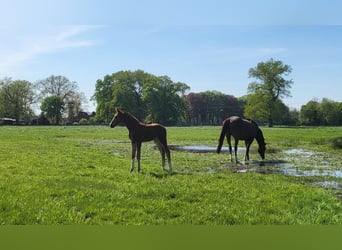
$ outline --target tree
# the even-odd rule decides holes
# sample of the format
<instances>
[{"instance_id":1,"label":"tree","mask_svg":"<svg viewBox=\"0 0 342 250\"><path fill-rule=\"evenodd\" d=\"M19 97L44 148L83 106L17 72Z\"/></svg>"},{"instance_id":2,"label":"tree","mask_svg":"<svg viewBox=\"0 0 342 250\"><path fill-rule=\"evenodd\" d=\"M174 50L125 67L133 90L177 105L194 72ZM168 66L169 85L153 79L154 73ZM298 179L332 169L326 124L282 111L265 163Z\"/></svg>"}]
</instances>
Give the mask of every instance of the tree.
<instances>
[{"instance_id":1,"label":"tree","mask_svg":"<svg viewBox=\"0 0 342 250\"><path fill-rule=\"evenodd\" d=\"M323 98L321 102L317 100L312 100L302 106L299 115L299 120L301 124L306 125L328 125L337 126L342 125L342 103L333 101L326 98Z\"/></svg>"},{"instance_id":2,"label":"tree","mask_svg":"<svg viewBox=\"0 0 342 250\"><path fill-rule=\"evenodd\" d=\"M306 104L301 107L300 116L300 120L301 124L306 125L320 125L322 122L322 117L319 106L319 102L315 100L311 100Z\"/></svg>"},{"instance_id":3,"label":"tree","mask_svg":"<svg viewBox=\"0 0 342 250\"><path fill-rule=\"evenodd\" d=\"M113 116L115 110L113 93L112 89L114 82L111 75L106 75L103 80L99 79L96 82L95 88L95 92L91 99L93 100L97 103L95 120L98 122L104 122L108 123Z\"/></svg>"},{"instance_id":4,"label":"tree","mask_svg":"<svg viewBox=\"0 0 342 250\"><path fill-rule=\"evenodd\" d=\"M95 88L95 92L92 98L97 102L96 119L99 121L109 122L113 115L116 107L122 108L136 115L139 119L143 119L147 115L146 108L142 100L143 98L143 88L152 81L156 81L155 76L152 75L141 70L135 71L121 71L114 73L111 75L106 75L103 80L97 80Z\"/></svg>"},{"instance_id":5,"label":"tree","mask_svg":"<svg viewBox=\"0 0 342 250\"><path fill-rule=\"evenodd\" d=\"M92 98L97 102L96 119L98 121L109 122L114 113L115 107L119 107L134 114L138 119L143 120L148 116L154 121L166 124L170 124L174 123L180 118L182 114L184 103L182 96L189 87L185 84L179 82L175 83L167 76L156 76L145 72L141 70L135 71L121 71L105 76L103 80L99 79L96 84L95 92Z\"/></svg>"},{"instance_id":6,"label":"tree","mask_svg":"<svg viewBox=\"0 0 342 250\"><path fill-rule=\"evenodd\" d=\"M268 105L266 100L265 102L265 99L269 97L265 97L259 93L255 93L251 94L248 94L246 99L246 103L244 109L244 116L254 120L258 120L260 122L267 122L269 118L269 114L267 105Z\"/></svg>"},{"instance_id":7,"label":"tree","mask_svg":"<svg viewBox=\"0 0 342 250\"><path fill-rule=\"evenodd\" d=\"M292 68L288 65L284 65L282 61L276 61L272 59L266 62L262 62L258 63L256 67L249 69L249 78L256 78L257 81L249 84L248 89L249 94L256 94L253 98L257 98L258 102L262 102L261 108L265 109L259 112L265 112L267 115L269 126L272 127L275 113L275 108L278 102L281 98L290 96L290 89L293 82L292 80L286 80L282 77L291 74ZM252 104L247 104L247 106Z\"/></svg>"},{"instance_id":8,"label":"tree","mask_svg":"<svg viewBox=\"0 0 342 250\"><path fill-rule=\"evenodd\" d=\"M78 113L81 109L82 104L86 101L85 95L81 92L79 92L77 82L71 81L66 77L61 75L57 76L52 75L45 79L41 80L36 83L36 87L40 93L40 100L44 100L46 97L53 96L57 96L61 98L63 102L67 105L67 109L66 109L68 117L69 122L72 122L74 118Z\"/></svg>"},{"instance_id":9,"label":"tree","mask_svg":"<svg viewBox=\"0 0 342 250\"><path fill-rule=\"evenodd\" d=\"M185 98L187 109L187 122L193 125L200 125L202 122L202 117L201 119L203 107L207 104L204 103L206 102L201 94L202 93L189 93Z\"/></svg>"},{"instance_id":10,"label":"tree","mask_svg":"<svg viewBox=\"0 0 342 250\"><path fill-rule=\"evenodd\" d=\"M242 114L239 102L234 96L224 94L220 92L216 91L205 91L207 92L195 93L191 93L186 96L187 112L188 122L194 125L205 124L221 124L223 120L229 116L234 115L242 115Z\"/></svg>"},{"instance_id":11,"label":"tree","mask_svg":"<svg viewBox=\"0 0 342 250\"><path fill-rule=\"evenodd\" d=\"M79 92L80 93L75 93L72 97L68 99L66 104L67 106L66 113L67 111L67 117L68 123L73 123L77 118L79 114L82 110L82 104L86 98L85 97L83 93Z\"/></svg>"},{"instance_id":12,"label":"tree","mask_svg":"<svg viewBox=\"0 0 342 250\"><path fill-rule=\"evenodd\" d=\"M29 121L33 114L31 107L35 99L35 95L33 91L33 85L29 82L24 80L20 80L12 81L9 77L0 82L0 116L8 117L16 119L17 123L18 121L23 120Z\"/></svg>"},{"instance_id":13,"label":"tree","mask_svg":"<svg viewBox=\"0 0 342 250\"><path fill-rule=\"evenodd\" d=\"M324 126L325 125L331 125L335 126L340 125L342 124L342 114L341 103L336 102L328 99L329 98L323 98L320 104L320 109L322 116Z\"/></svg>"},{"instance_id":14,"label":"tree","mask_svg":"<svg viewBox=\"0 0 342 250\"><path fill-rule=\"evenodd\" d=\"M59 96L50 96L45 98L41 105L41 111L42 109L44 115L49 119L52 124L59 125L62 118L64 107L64 103L61 97Z\"/></svg>"},{"instance_id":15,"label":"tree","mask_svg":"<svg viewBox=\"0 0 342 250\"><path fill-rule=\"evenodd\" d=\"M185 103L183 97L185 93L189 88L186 84L179 82L175 83L167 76L161 76L156 78L156 81L152 81L151 83L144 87L144 96L143 100L147 109L148 113L152 116L152 119L159 122L167 125L170 124L175 124L179 118L185 115Z\"/></svg>"}]
</instances>

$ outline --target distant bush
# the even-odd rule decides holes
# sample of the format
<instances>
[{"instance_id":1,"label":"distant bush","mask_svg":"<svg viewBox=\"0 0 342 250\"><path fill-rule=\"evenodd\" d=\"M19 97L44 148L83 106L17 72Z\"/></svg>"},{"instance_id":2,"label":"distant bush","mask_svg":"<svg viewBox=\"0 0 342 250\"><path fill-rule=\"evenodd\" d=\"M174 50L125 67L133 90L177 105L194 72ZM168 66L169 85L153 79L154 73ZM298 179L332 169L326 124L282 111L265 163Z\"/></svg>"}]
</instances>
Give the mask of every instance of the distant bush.
<instances>
[{"instance_id":1,"label":"distant bush","mask_svg":"<svg viewBox=\"0 0 342 250\"><path fill-rule=\"evenodd\" d=\"M78 124L81 125L88 125L88 120L84 118L83 118L79 120Z\"/></svg>"}]
</instances>

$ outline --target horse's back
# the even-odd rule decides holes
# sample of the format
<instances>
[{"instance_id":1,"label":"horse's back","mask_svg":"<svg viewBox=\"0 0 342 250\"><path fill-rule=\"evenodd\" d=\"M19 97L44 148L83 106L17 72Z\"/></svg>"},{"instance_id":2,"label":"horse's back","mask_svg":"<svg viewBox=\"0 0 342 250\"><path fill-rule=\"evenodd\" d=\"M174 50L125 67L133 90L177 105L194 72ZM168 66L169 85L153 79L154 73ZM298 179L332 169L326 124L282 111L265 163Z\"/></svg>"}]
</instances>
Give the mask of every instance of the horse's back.
<instances>
[{"instance_id":1,"label":"horse's back","mask_svg":"<svg viewBox=\"0 0 342 250\"><path fill-rule=\"evenodd\" d=\"M141 128L140 139L143 141L148 141L153 140L156 138L160 139L161 140L165 138L166 138L166 129L163 125L156 123L152 123L150 124L141 124Z\"/></svg>"},{"instance_id":2,"label":"horse's back","mask_svg":"<svg viewBox=\"0 0 342 250\"><path fill-rule=\"evenodd\" d=\"M234 138L243 140L246 139L254 138L255 137L258 130L258 127L255 122L253 122L250 120L244 119L240 117L236 116L233 116L228 118L230 122L229 127L230 133Z\"/></svg>"}]
</instances>

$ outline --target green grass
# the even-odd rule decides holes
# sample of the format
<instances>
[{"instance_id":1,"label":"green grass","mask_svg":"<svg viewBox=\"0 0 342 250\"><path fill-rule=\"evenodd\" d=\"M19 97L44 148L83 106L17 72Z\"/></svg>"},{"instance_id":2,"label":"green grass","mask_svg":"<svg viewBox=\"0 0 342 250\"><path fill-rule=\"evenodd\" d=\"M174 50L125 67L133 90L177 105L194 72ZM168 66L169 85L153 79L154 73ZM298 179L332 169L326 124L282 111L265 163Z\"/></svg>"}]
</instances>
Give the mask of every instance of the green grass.
<instances>
[{"instance_id":1,"label":"green grass","mask_svg":"<svg viewBox=\"0 0 342 250\"><path fill-rule=\"evenodd\" d=\"M228 158L226 154L207 153L203 154L171 151L175 174L169 175L161 170L159 153L155 148L153 143L144 143L142 149L142 173L129 173L131 148L128 138L128 131L123 127L112 129L105 127L0 127L0 221L2 225L53 224L98 224L143 225L178 224L214 225L317 224L342 224L342 204L332 190L309 185L302 178L290 177L274 174L265 175L256 173L233 174L229 169ZM269 147L275 152L287 148L306 148L319 151L342 168L341 150L333 147L332 140L341 136L342 128L262 128ZM172 127L168 129L168 144L179 145L201 145L216 146L221 127ZM258 155L252 151L251 159L258 160ZM278 153L274 153L265 157L277 157Z\"/></svg>"}]
</instances>

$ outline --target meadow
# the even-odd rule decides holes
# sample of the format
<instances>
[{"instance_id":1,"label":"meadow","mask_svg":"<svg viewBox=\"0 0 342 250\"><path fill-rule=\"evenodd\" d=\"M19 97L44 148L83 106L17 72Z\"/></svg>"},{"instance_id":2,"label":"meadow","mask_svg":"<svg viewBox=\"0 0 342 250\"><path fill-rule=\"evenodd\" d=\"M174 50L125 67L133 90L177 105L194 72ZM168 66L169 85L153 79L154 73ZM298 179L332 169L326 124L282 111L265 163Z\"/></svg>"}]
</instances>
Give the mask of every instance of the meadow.
<instances>
[{"instance_id":1,"label":"meadow","mask_svg":"<svg viewBox=\"0 0 342 250\"><path fill-rule=\"evenodd\" d=\"M250 165L230 163L227 153L200 153L171 150L174 171L171 175L162 171L160 155L153 143L142 143L142 173L129 173L131 149L127 129L123 127L81 126L57 127L1 126L0 131L0 224L5 225L58 225L92 224L99 225L113 224L118 225L257 225L342 224L341 177L337 175L326 175L324 171L342 171L342 159L341 148L334 144L342 135L342 127L296 128L262 128L267 144L265 164L260 164L260 158L256 151L257 143L253 143L250 155L251 161ZM168 127L168 141L171 146L202 145L216 147L221 127ZM288 165L302 172L317 167L321 175L293 175L276 171L281 164ZM239 157L242 161L244 143L240 142ZM333 187L329 185L317 185L317 183L334 183ZM293 149L298 150L293 154L289 154Z\"/></svg>"}]
</instances>

